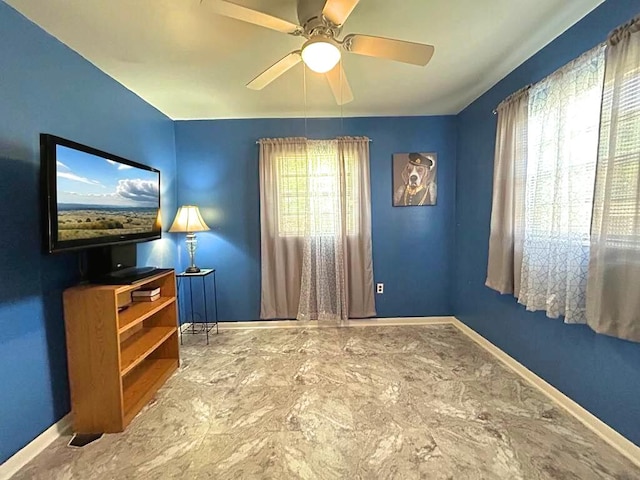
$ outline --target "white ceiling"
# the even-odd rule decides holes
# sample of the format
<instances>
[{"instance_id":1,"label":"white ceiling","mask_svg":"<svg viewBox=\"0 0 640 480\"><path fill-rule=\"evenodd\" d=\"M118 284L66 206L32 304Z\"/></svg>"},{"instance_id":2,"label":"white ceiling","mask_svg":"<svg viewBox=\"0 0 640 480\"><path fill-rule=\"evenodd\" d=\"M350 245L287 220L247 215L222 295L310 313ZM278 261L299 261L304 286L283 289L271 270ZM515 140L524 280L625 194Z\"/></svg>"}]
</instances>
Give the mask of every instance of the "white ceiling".
<instances>
[{"instance_id":1,"label":"white ceiling","mask_svg":"<svg viewBox=\"0 0 640 480\"><path fill-rule=\"evenodd\" d=\"M356 100L341 109L336 105L328 85L321 75L306 71L306 103L302 63L261 91L248 90L244 85L259 73L289 52L300 47L302 39L213 14L210 0L5 0L10 5L118 81L173 119L261 118L266 117L421 115L456 114L532 55L600 4L601 0L361 0L344 26L343 33L362 33L433 44L437 50L428 67L419 67L347 53L344 57L344 66ZM239 4L297 23L296 0L233 0Z\"/></svg>"}]
</instances>

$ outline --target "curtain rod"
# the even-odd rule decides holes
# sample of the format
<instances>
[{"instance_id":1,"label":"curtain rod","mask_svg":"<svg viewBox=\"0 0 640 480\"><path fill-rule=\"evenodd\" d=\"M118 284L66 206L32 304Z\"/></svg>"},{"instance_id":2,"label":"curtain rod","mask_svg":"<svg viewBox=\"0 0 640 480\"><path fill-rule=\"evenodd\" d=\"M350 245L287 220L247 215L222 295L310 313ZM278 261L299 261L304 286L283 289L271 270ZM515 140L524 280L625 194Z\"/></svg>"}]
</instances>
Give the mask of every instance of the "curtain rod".
<instances>
[{"instance_id":1,"label":"curtain rod","mask_svg":"<svg viewBox=\"0 0 640 480\"><path fill-rule=\"evenodd\" d=\"M505 99L500 102L496 108L492 110L493 115L497 115L498 111L497 110L500 106L501 105L512 100L513 99L520 96L532 88L534 84L529 84L507 96Z\"/></svg>"},{"instance_id":2,"label":"curtain rod","mask_svg":"<svg viewBox=\"0 0 640 480\"><path fill-rule=\"evenodd\" d=\"M559 70L563 69L568 65L576 61L582 57L585 56L591 52L600 48L605 48L608 46L606 41L600 43L591 49L584 52L577 57L557 69L537 82L532 84L529 84L517 91L506 97L503 102L525 90L530 88L546 80L553 75ZM493 109L492 112L495 116L497 113L497 106L496 109Z\"/></svg>"},{"instance_id":3,"label":"curtain rod","mask_svg":"<svg viewBox=\"0 0 640 480\"><path fill-rule=\"evenodd\" d=\"M368 142L371 143L374 141L371 139L367 139ZM260 144L260 141L259 140L254 143L259 144Z\"/></svg>"}]
</instances>

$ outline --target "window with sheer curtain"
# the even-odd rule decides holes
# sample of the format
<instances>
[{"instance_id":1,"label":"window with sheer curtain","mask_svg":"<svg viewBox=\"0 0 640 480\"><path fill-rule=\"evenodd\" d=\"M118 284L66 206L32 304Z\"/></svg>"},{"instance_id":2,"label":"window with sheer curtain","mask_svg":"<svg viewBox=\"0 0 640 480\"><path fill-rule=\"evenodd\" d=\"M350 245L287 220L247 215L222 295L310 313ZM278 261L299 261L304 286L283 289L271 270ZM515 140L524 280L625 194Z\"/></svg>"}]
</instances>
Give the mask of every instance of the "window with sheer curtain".
<instances>
[{"instance_id":1,"label":"window with sheer curtain","mask_svg":"<svg viewBox=\"0 0 640 480\"><path fill-rule=\"evenodd\" d=\"M261 319L294 318L303 321L315 320L342 324L350 319L375 316L371 238L371 225L369 153L369 139L364 137L342 137L332 140L312 140L301 138L261 139L260 144L261 292Z\"/></svg>"},{"instance_id":2,"label":"window with sheer curtain","mask_svg":"<svg viewBox=\"0 0 640 480\"><path fill-rule=\"evenodd\" d=\"M532 87L527 87L504 100L498 107L493 199L486 286L503 293L513 293L528 310L544 310L550 318L564 316L567 323L586 323L597 332L640 342L640 193L640 15L612 32L605 45L599 46L566 65Z\"/></svg>"},{"instance_id":3,"label":"window with sheer curtain","mask_svg":"<svg viewBox=\"0 0 640 480\"><path fill-rule=\"evenodd\" d=\"M520 290L518 300L530 310L545 310L550 317L564 316L566 322L585 322L586 302L585 297L589 258L589 244L594 184L597 158L600 114L604 68L604 47L600 46L575 60L532 87L529 93L528 120L528 147L526 173L524 218L524 239Z\"/></svg>"}]
</instances>

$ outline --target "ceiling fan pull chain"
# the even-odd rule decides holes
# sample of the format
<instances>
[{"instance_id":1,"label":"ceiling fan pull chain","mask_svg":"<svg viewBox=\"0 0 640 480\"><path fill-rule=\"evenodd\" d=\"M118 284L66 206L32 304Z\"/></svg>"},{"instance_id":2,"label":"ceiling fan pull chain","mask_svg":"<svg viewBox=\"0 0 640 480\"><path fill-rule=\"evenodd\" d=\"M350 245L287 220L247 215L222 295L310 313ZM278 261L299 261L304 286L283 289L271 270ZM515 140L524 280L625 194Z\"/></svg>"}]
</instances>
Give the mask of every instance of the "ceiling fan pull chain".
<instances>
[{"instance_id":1,"label":"ceiling fan pull chain","mask_svg":"<svg viewBox=\"0 0 640 480\"><path fill-rule=\"evenodd\" d=\"M307 114L307 90L306 73L307 67L303 63L303 85L304 107L304 133L305 139L308 139Z\"/></svg>"},{"instance_id":2,"label":"ceiling fan pull chain","mask_svg":"<svg viewBox=\"0 0 640 480\"><path fill-rule=\"evenodd\" d=\"M340 106L341 128L341 132L342 136L345 136L344 127L344 121L343 108L344 100L343 96L344 88L344 69L343 60L341 57L340 62L340 102Z\"/></svg>"}]
</instances>

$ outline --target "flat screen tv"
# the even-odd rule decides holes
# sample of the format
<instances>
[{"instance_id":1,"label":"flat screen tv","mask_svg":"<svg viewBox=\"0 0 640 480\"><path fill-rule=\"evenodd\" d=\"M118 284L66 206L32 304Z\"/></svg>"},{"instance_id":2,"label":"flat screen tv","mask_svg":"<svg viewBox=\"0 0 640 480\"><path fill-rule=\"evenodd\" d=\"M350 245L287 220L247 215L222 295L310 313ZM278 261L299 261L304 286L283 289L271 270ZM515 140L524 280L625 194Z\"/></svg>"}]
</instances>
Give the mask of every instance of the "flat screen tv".
<instances>
[{"instance_id":1,"label":"flat screen tv","mask_svg":"<svg viewBox=\"0 0 640 480\"><path fill-rule=\"evenodd\" d=\"M160 201L160 171L127 159L49 134L41 134L41 177L43 193L45 248L49 253L152 240L161 238Z\"/></svg>"}]
</instances>

